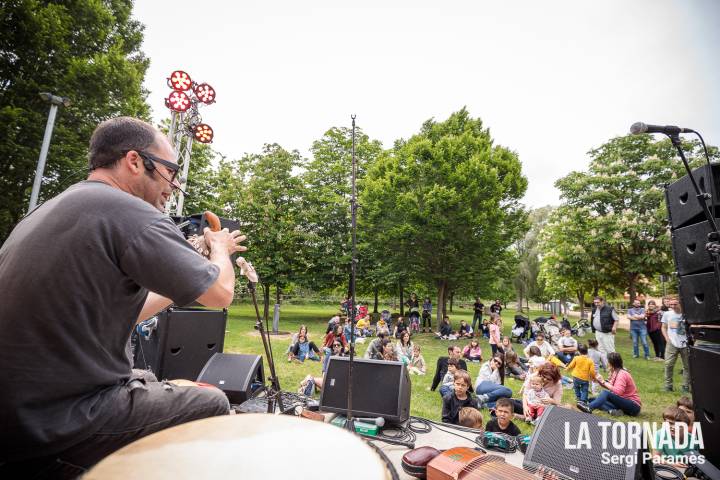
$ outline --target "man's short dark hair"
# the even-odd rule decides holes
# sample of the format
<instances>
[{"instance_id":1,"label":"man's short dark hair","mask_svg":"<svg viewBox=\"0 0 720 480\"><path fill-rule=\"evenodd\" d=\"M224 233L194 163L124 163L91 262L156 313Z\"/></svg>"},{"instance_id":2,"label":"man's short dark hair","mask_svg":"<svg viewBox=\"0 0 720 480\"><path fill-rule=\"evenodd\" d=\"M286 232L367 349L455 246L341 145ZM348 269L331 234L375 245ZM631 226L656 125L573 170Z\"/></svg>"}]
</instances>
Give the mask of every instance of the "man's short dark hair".
<instances>
[{"instance_id":1,"label":"man's short dark hair","mask_svg":"<svg viewBox=\"0 0 720 480\"><path fill-rule=\"evenodd\" d=\"M596 296L595 295L594 300L598 300L602 302L604 301L604 298L601 296Z\"/></svg>"},{"instance_id":2,"label":"man's short dark hair","mask_svg":"<svg viewBox=\"0 0 720 480\"><path fill-rule=\"evenodd\" d=\"M90 140L88 156L90 169L105 168L113 168L128 150L144 151L156 142L157 130L151 125L141 120L130 117L117 117L105 121L96 127Z\"/></svg>"}]
</instances>

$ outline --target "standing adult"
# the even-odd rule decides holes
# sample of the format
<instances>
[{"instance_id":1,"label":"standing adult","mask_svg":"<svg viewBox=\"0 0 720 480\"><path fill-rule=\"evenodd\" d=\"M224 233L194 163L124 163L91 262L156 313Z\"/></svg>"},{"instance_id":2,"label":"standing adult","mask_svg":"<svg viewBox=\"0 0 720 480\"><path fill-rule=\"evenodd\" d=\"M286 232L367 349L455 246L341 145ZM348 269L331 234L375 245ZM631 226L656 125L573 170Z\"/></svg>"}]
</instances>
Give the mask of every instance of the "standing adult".
<instances>
[{"instance_id":1,"label":"standing adult","mask_svg":"<svg viewBox=\"0 0 720 480\"><path fill-rule=\"evenodd\" d=\"M472 322L472 327L473 331L478 332L477 327L478 323L482 329L482 318L484 311L484 305L481 301L479 297L476 297L473 306L474 314Z\"/></svg>"},{"instance_id":2,"label":"standing adult","mask_svg":"<svg viewBox=\"0 0 720 480\"><path fill-rule=\"evenodd\" d=\"M212 308L226 308L234 297L235 273L229 255L246 249L238 244L246 238L236 231L203 232L210 258L199 256L164 211L174 189L179 189L177 156L166 136L149 124L127 116L101 122L89 139L89 177L33 210L16 226L0 250L0 283L3 287L3 305L0 311L0 364L3 370L0 386L0 477L77 477L102 458L138 438L184 422L229 413L227 397L219 389L172 385L133 371L126 349L133 326L173 304L186 306L194 301Z\"/></svg>"},{"instance_id":3,"label":"standing adult","mask_svg":"<svg viewBox=\"0 0 720 480\"><path fill-rule=\"evenodd\" d=\"M409 325L417 324L419 325L420 314L420 310L419 301L416 294L412 293L408 299L405 304L409 309Z\"/></svg>"},{"instance_id":4,"label":"standing adult","mask_svg":"<svg viewBox=\"0 0 720 480\"><path fill-rule=\"evenodd\" d=\"M663 312L658 310L655 300L649 300L647 304L646 317L646 326L648 334L653 344L653 348L655 353L655 360L659 361L664 360L665 344L666 344L665 339L662 333L662 325L660 319Z\"/></svg>"},{"instance_id":5,"label":"standing adult","mask_svg":"<svg viewBox=\"0 0 720 480\"><path fill-rule=\"evenodd\" d=\"M422 307L422 332L432 332L431 318L432 316L432 303L430 297L425 297ZM427 325L427 330L425 329Z\"/></svg>"},{"instance_id":6,"label":"standing adult","mask_svg":"<svg viewBox=\"0 0 720 480\"><path fill-rule=\"evenodd\" d=\"M661 319L662 325L662 333L666 341L665 360L665 391L673 391L673 372L678 356L681 358L683 366L683 381L682 390L687 393L690 389L690 377L688 351L685 323L683 318L682 309L678 299L674 298L669 298L666 303L671 310L665 312Z\"/></svg>"},{"instance_id":7,"label":"standing adult","mask_svg":"<svg viewBox=\"0 0 720 480\"><path fill-rule=\"evenodd\" d=\"M647 361L649 358L649 349L647 339L648 333L646 323L646 313L639 300L635 299L631 308L628 309L627 316L630 321L630 331L633 343L633 358L639 358L639 339L641 342L643 347L644 357Z\"/></svg>"},{"instance_id":8,"label":"standing adult","mask_svg":"<svg viewBox=\"0 0 720 480\"><path fill-rule=\"evenodd\" d=\"M430 389L430 390L434 392L447 372L448 358L454 358L458 360L458 368L467 371L467 364L461 357L461 348L455 345L448 345L448 356L444 357L439 357L437 361L435 374Z\"/></svg>"},{"instance_id":9,"label":"standing adult","mask_svg":"<svg viewBox=\"0 0 720 480\"><path fill-rule=\"evenodd\" d=\"M496 299L494 303L490 306L490 312L491 314L495 314L500 315L503 308L501 304L499 299Z\"/></svg>"},{"instance_id":10,"label":"standing adult","mask_svg":"<svg viewBox=\"0 0 720 480\"><path fill-rule=\"evenodd\" d=\"M600 409L609 413L614 416L624 415L636 416L640 413L641 407L641 400L632 375L623 367L622 357L617 352L608 353L609 377L606 382L600 374L596 374L595 380L605 389L595 399L591 399L590 404L578 403L578 408L586 413L590 413L595 409Z\"/></svg>"},{"instance_id":11,"label":"standing adult","mask_svg":"<svg viewBox=\"0 0 720 480\"><path fill-rule=\"evenodd\" d=\"M614 308L606 304L604 297L598 296L594 298L591 316L592 320L591 325L592 330L595 334L599 351L607 355L615 351L615 336L619 319L618 315Z\"/></svg>"}]
</instances>

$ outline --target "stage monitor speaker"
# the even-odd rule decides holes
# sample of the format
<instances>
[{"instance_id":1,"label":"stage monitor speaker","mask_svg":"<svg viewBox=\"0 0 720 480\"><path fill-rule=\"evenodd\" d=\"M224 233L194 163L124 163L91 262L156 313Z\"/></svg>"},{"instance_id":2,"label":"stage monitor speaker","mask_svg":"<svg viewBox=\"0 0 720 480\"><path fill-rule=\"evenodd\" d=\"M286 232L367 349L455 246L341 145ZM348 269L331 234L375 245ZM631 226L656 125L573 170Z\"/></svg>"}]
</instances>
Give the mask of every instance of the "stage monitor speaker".
<instances>
[{"instance_id":1,"label":"stage monitor speaker","mask_svg":"<svg viewBox=\"0 0 720 480\"><path fill-rule=\"evenodd\" d=\"M405 365L401 362L384 361L355 358L353 362L352 383L352 415L359 417L383 417L388 423L401 423L409 419L411 386L408 372ZM349 359L345 357L331 357L323 381L323 385L320 401L320 410L338 413L347 413L348 364Z\"/></svg>"},{"instance_id":2,"label":"stage monitor speaker","mask_svg":"<svg viewBox=\"0 0 720 480\"><path fill-rule=\"evenodd\" d=\"M137 339L134 355L134 367L151 370L158 379L195 379L213 354L223 351L224 340L227 318L227 310L181 309L170 308L158 314L157 328L148 339L141 337Z\"/></svg>"},{"instance_id":3,"label":"stage monitor speaker","mask_svg":"<svg viewBox=\"0 0 720 480\"><path fill-rule=\"evenodd\" d=\"M686 175L668 186L665 192L670 224L673 230L705 220L703 209L698 201L691 181L688 175ZM702 192L708 192L711 183L709 166L705 165L696 169L692 172L694 178ZM712 205L720 205L720 165L713 165L713 174L715 182L712 201L708 203L712 212Z\"/></svg>"},{"instance_id":4,"label":"stage monitor speaker","mask_svg":"<svg viewBox=\"0 0 720 480\"><path fill-rule=\"evenodd\" d=\"M253 396L254 391L263 386L265 381L262 358L258 355L215 353L208 361L198 376L197 381L214 385L222 390L227 396L231 404L241 404Z\"/></svg>"},{"instance_id":5,"label":"stage monitor speaker","mask_svg":"<svg viewBox=\"0 0 720 480\"><path fill-rule=\"evenodd\" d=\"M689 275L684 275L679 277L679 288L680 300L684 314L689 324L710 324L720 322L720 300L717 295L716 286L718 281L713 272L708 272Z\"/></svg>"},{"instance_id":6,"label":"stage monitor speaker","mask_svg":"<svg viewBox=\"0 0 720 480\"><path fill-rule=\"evenodd\" d=\"M650 463L642 462L642 453L639 449L626 448L616 449L613 445L612 426L607 431L607 444L603 447L602 429L597 422L612 422L606 418L579 412L564 407L550 406L545 409L534 431L524 457L523 465L529 469L535 469L543 466L551 468L562 474L575 480L629 480L654 478L653 470ZM590 444L590 448L583 447L578 440L580 428L587 431ZM616 464L605 459L623 459ZM575 449L566 448L565 445L581 446ZM623 445L627 445L627 436Z\"/></svg>"},{"instance_id":7,"label":"stage monitor speaker","mask_svg":"<svg viewBox=\"0 0 720 480\"><path fill-rule=\"evenodd\" d=\"M720 468L720 403L718 399L718 385L720 381L720 345L712 344L690 346L689 359L691 377L693 405L695 410L695 421L700 423L702 430L703 441L705 448L700 451L709 462Z\"/></svg>"}]
</instances>

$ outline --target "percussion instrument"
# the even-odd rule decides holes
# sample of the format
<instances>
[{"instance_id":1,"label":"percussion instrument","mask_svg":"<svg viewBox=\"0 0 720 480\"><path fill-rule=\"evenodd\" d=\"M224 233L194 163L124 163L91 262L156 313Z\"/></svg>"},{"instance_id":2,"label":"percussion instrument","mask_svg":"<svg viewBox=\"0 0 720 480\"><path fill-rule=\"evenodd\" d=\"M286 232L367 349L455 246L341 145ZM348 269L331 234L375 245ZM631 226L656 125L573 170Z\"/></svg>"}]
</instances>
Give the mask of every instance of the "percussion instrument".
<instances>
[{"instance_id":1,"label":"percussion instrument","mask_svg":"<svg viewBox=\"0 0 720 480\"><path fill-rule=\"evenodd\" d=\"M347 458L350 463L340 473L343 479L372 480L388 480L392 478L391 469L370 446L358 437L345 430L323 422L307 420L295 416L260 414L243 414L208 418L187 423L152 434L128 445L102 460L84 476L84 480L145 478L160 479L204 479L211 478L276 479L280 478L316 480L328 473L328 458Z\"/></svg>"}]
</instances>

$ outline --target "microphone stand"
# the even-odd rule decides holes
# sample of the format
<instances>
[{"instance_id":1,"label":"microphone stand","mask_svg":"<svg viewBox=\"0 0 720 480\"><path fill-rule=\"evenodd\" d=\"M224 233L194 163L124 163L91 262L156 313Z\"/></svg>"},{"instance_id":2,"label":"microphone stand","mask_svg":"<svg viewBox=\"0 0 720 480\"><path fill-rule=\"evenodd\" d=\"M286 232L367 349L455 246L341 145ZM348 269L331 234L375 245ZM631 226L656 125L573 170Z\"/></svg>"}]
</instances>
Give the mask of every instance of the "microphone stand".
<instances>
[{"instance_id":1,"label":"microphone stand","mask_svg":"<svg viewBox=\"0 0 720 480\"><path fill-rule=\"evenodd\" d=\"M241 274L244 274L248 279L248 291L250 292L256 315L256 327L262 340L265 354L270 372L270 387L266 388L268 403L268 408L267 413L275 413L275 403L277 402L280 412L286 412L282 400L282 393L275 367L268 331L264 326L260 315L256 295L257 275L252 266L244 261L244 269L241 265Z\"/></svg>"},{"instance_id":2,"label":"microphone stand","mask_svg":"<svg viewBox=\"0 0 720 480\"><path fill-rule=\"evenodd\" d=\"M697 200L711 229L711 233L708 234L708 243L704 246L711 256L711 261L715 278L714 286L716 298L720 300L720 271L720 232L714 217L708 206L708 199L712 202L714 196L702 191L696 182L682 148L682 144L678 133L668 134L672 144L676 148L695 191ZM714 176L711 165L708 158L708 174L710 186L710 191L714 193ZM688 320L684 318L685 326L690 346L694 343ZM716 307L720 311L720 303Z\"/></svg>"},{"instance_id":3,"label":"microphone stand","mask_svg":"<svg viewBox=\"0 0 720 480\"><path fill-rule=\"evenodd\" d=\"M350 289L351 297L350 322L351 327L350 340L350 348L348 366L348 372L346 426L349 431L353 433L355 432L354 422L352 414L352 378L355 348L356 300L355 293L357 254L357 240L356 236L357 216L356 179L355 135L355 120L356 116L351 114L352 124L352 150L351 163L352 167L351 186L351 217L352 249Z\"/></svg>"}]
</instances>

